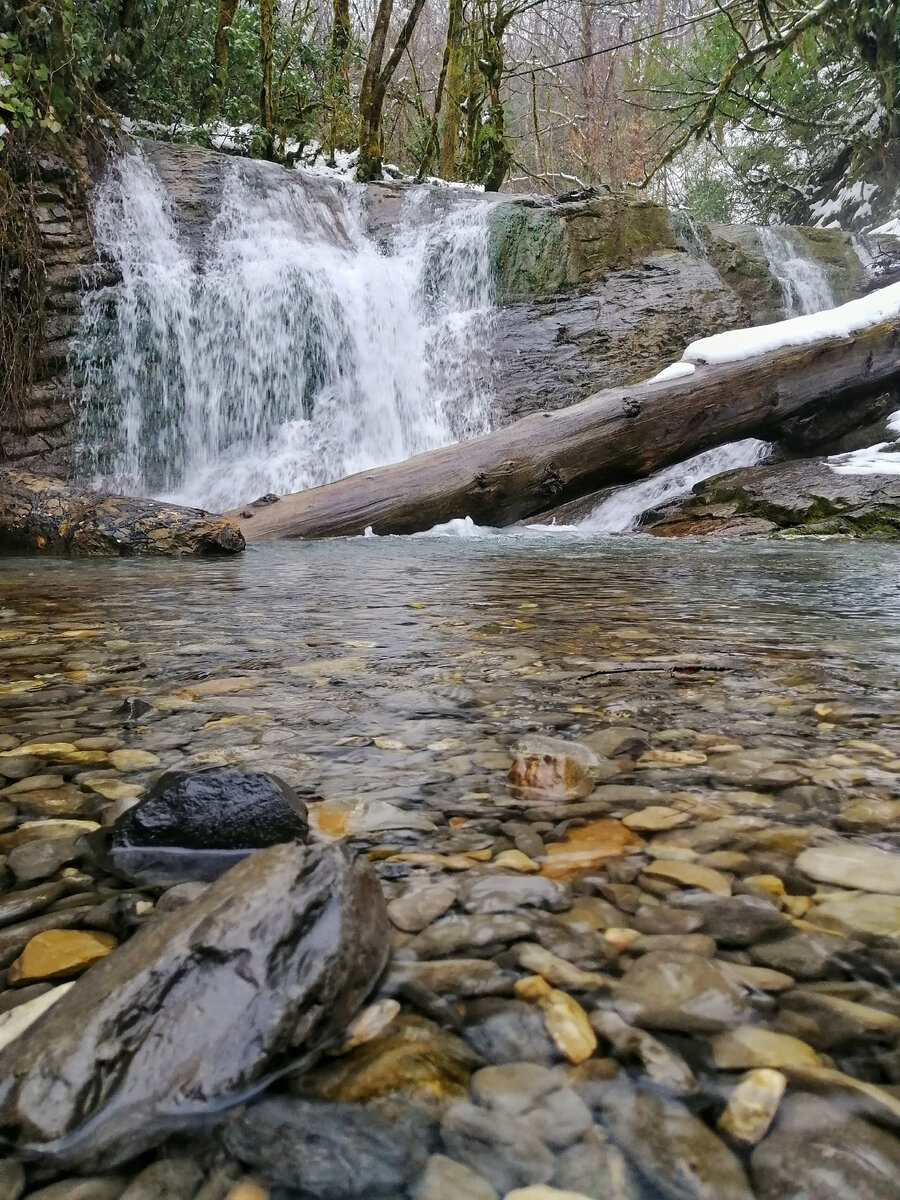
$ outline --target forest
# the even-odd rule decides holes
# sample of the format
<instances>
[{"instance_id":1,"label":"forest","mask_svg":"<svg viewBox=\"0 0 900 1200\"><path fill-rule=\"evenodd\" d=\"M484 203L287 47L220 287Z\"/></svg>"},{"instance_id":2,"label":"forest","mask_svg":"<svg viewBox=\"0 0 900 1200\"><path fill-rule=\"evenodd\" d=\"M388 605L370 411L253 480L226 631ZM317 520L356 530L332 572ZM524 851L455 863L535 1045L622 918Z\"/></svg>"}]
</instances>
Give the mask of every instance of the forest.
<instances>
[{"instance_id":1,"label":"forest","mask_svg":"<svg viewBox=\"0 0 900 1200\"><path fill-rule=\"evenodd\" d=\"M144 0L3 0L0 4L0 147L36 130L65 133L89 115L116 124L125 119L158 134L287 161L345 163L365 182L390 173L478 184L489 190L562 193L583 187L649 185L656 198L707 219L805 222L836 191L855 188L861 201L886 178L893 184L900 143L900 17L890 0L429 0Z\"/></svg>"}]
</instances>

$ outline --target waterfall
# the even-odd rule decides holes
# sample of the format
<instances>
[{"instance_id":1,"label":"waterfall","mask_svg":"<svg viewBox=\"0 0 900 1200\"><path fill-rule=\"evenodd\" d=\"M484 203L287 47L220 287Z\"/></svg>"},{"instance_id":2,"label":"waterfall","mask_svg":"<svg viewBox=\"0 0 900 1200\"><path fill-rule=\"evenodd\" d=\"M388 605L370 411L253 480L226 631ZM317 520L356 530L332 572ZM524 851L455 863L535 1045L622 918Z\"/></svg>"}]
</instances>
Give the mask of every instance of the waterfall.
<instances>
[{"instance_id":1,"label":"waterfall","mask_svg":"<svg viewBox=\"0 0 900 1200\"><path fill-rule=\"evenodd\" d=\"M75 354L83 381L80 470L126 492L159 496L214 509L230 508L266 493L296 491L483 432L490 423L489 341L493 297L487 204L479 198L411 188L386 246L365 231L365 189L351 185L334 186L252 161L227 160L218 211L197 238L188 236L176 206L144 154L135 150L113 162L97 190L92 214L96 241L104 257L117 265L121 281L86 298Z\"/></svg>"},{"instance_id":2,"label":"waterfall","mask_svg":"<svg viewBox=\"0 0 900 1200\"><path fill-rule=\"evenodd\" d=\"M800 252L786 230L772 227L762 227L759 231L760 246L767 259L771 271L781 287L783 298L784 314L786 318L811 314L835 307L836 301L825 270L819 263Z\"/></svg>"}]
</instances>

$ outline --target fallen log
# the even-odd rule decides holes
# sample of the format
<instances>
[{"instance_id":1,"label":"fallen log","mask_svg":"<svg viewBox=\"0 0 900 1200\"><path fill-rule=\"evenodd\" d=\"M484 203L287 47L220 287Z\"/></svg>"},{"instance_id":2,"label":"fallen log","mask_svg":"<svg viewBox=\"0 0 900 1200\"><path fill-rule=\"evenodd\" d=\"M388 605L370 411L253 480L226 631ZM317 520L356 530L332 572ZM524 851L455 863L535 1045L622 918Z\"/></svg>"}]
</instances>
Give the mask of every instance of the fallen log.
<instances>
[{"instance_id":1,"label":"fallen log","mask_svg":"<svg viewBox=\"0 0 900 1200\"><path fill-rule=\"evenodd\" d=\"M36 553L79 556L117 556L146 555L161 556L230 554L242 552L246 542L234 521L196 509L151 500L110 495L35 475L19 468L0 469L0 553Z\"/></svg>"},{"instance_id":2,"label":"fallen log","mask_svg":"<svg viewBox=\"0 0 900 1200\"><path fill-rule=\"evenodd\" d=\"M813 414L857 404L900 380L900 321L891 320L848 336L823 339L807 345L782 348L757 357L716 366L698 365L693 375L604 391L578 404L552 413L539 412L481 437L415 456L401 463L355 474L339 481L277 499L269 497L233 512L248 540L359 535L369 526L378 534L417 532L465 515L482 525L507 526L602 488L624 484L714 446L747 437L774 439L781 428Z\"/></svg>"}]
</instances>

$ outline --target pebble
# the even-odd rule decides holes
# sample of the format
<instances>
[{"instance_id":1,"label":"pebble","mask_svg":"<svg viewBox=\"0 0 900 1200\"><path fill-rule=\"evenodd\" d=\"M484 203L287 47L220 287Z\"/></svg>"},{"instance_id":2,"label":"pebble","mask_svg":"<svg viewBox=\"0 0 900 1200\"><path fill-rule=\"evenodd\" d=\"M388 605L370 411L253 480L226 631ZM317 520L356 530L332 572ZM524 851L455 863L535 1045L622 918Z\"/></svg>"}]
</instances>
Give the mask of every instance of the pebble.
<instances>
[{"instance_id":1,"label":"pebble","mask_svg":"<svg viewBox=\"0 0 900 1200\"><path fill-rule=\"evenodd\" d=\"M108 933L90 931L55 929L39 933L29 940L21 954L10 966L7 978L10 986L63 978L79 975L108 954L118 945L117 939Z\"/></svg>"},{"instance_id":2,"label":"pebble","mask_svg":"<svg viewBox=\"0 0 900 1200\"><path fill-rule=\"evenodd\" d=\"M593 1119L589 1108L555 1071L537 1064L521 1062L487 1067L473 1074L471 1082L471 1095L478 1104L492 1111L515 1117L525 1117L534 1135L552 1148L565 1149L593 1127Z\"/></svg>"},{"instance_id":3,"label":"pebble","mask_svg":"<svg viewBox=\"0 0 900 1200\"><path fill-rule=\"evenodd\" d=\"M40 884L35 887L10 893L0 900L0 927L5 926L41 911L64 895L68 889L66 883L58 881Z\"/></svg>"},{"instance_id":4,"label":"pebble","mask_svg":"<svg viewBox=\"0 0 900 1200\"><path fill-rule=\"evenodd\" d=\"M536 873L540 872L540 865L519 849L509 849L499 853L493 861L495 867L499 870L509 870L524 873ZM543 855L543 843L539 843L538 856Z\"/></svg>"},{"instance_id":5,"label":"pebble","mask_svg":"<svg viewBox=\"0 0 900 1200\"><path fill-rule=\"evenodd\" d=\"M688 1033L718 1032L741 1025L752 1015L753 1009L744 990L720 964L696 954L653 952L640 957L613 990L615 1007L626 1022L651 1029L662 1029Z\"/></svg>"},{"instance_id":6,"label":"pebble","mask_svg":"<svg viewBox=\"0 0 900 1200\"><path fill-rule=\"evenodd\" d=\"M761 1068L752 1071L742 1078L732 1093L726 1106L717 1123L719 1129L733 1139L746 1145L756 1145L767 1133L776 1115L787 1085L786 1077L775 1069Z\"/></svg>"},{"instance_id":7,"label":"pebble","mask_svg":"<svg viewBox=\"0 0 900 1200\"><path fill-rule=\"evenodd\" d=\"M54 774L35 774L10 784L0 790L0 796L11 797L19 797L38 790L56 790L64 786L65 780L62 775Z\"/></svg>"},{"instance_id":8,"label":"pebble","mask_svg":"<svg viewBox=\"0 0 900 1200\"><path fill-rule=\"evenodd\" d=\"M547 1185L535 1185L527 1187L515 1189L507 1194L504 1200L592 1200L584 1193L560 1189Z\"/></svg>"},{"instance_id":9,"label":"pebble","mask_svg":"<svg viewBox=\"0 0 900 1200\"><path fill-rule=\"evenodd\" d=\"M732 888L730 879L717 870L687 862L664 859L648 864L644 869L643 874L677 883L686 887L699 888L705 891L730 897Z\"/></svg>"},{"instance_id":10,"label":"pebble","mask_svg":"<svg viewBox=\"0 0 900 1200\"><path fill-rule=\"evenodd\" d=\"M656 1085L674 1095L690 1095L697 1091L696 1078L687 1063L677 1054L647 1032L630 1026L612 1010L596 1010L590 1014L591 1025L598 1034L610 1043L619 1058L626 1062L635 1059L640 1062L646 1074Z\"/></svg>"},{"instance_id":11,"label":"pebble","mask_svg":"<svg viewBox=\"0 0 900 1200\"><path fill-rule=\"evenodd\" d=\"M825 845L804 850L796 859L796 868L815 881L887 895L900 895L900 853L886 851L867 844L847 841L835 841Z\"/></svg>"},{"instance_id":12,"label":"pebble","mask_svg":"<svg viewBox=\"0 0 900 1200\"><path fill-rule=\"evenodd\" d=\"M542 866L542 873L551 878L568 878L582 871L602 866L607 860L638 851L643 845L642 840L620 822L611 818L606 818L569 830L563 842L552 842L545 845L545 860Z\"/></svg>"},{"instance_id":13,"label":"pebble","mask_svg":"<svg viewBox=\"0 0 900 1200\"><path fill-rule=\"evenodd\" d=\"M577 1064L590 1057L596 1049L597 1041L587 1015L578 1003L564 991L552 987L540 976L535 976L519 981L515 987L516 994L523 998L534 1000L542 1010L547 1031L557 1047L570 1063Z\"/></svg>"},{"instance_id":14,"label":"pebble","mask_svg":"<svg viewBox=\"0 0 900 1200\"><path fill-rule=\"evenodd\" d=\"M467 1044L488 1063L501 1063L529 1061L549 1066L563 1057L548 1033L541 1011L533 1004L518 1000L484 999L467 1004L463 1036Z\"/></svg>"},{"instance_id":15,"label":"pebble","mask_svg":"<svg viewBox=\"0 0 900 1200\"><path fill-rule=\"evenodd\" d=\"M554 1171L554 1159L549 1149L532 1133L527 1120L488 1110L463 1101L449 1109L441 1123L441 1133L446 1149L451 1157L462 1162L488 1181L495 1190L504 1196L515 1188L538 1183L549 1183Z\"/></svg>"},{"instance_id":16,"label":"pebble","mask_svg":"<svg viewBox=\"0 0 900 1200\"><path fill-rule=\"evenodd\" d=\"M669 830L690 822L690 817L679 810L664 806L649 806L641 810L623 817L622 822L626 827L639 832L655 832Z\"/></svg>"},{"instance_id":17,"label":"pebble","mask_svg":"<svg viewBox=\"0 0 900 1200\"><path fill-rule=\"evenodd\" d=\"M508 773L507 782L514 795L527 799L556 800L568 800L588 796L592 790L594 781L590 772L576 759L566 754L544 753L522 755L515 759Z\"/></svg>"},{"instance_id":18,"label":"pebble","mask_svg":"<svg viewBox=\"0 0 900 1200\"><path fill-rule=\"evenodd\" d=\"M817 924L849 932L881 937L900 938L900 896L876 894L872 892L850 892L832 894L817 904L811 915Z\"/></svg>"},{"instance_id":19,"label":"pebble","mask_svg":"<svg viewBox=\"0 0 900 1200\"><path fill-rule=\"evenodd\" d=\"M473 874L466 877L460 887L458 898L461 907L471 913L486 914L504 912L514 912L521 908L533 907L558 912L570 907L570 899L568 891L564 886L545 877L522 874L509 875L499 874Z\"/></svg>"},{"instance_id":20,"label":"pebble","mask_svg":"<svg viewBox=\"0 0 900 1200\"><path fill-rule=\"evenodd\" d=\"M345 1039L340 1045L338 1053L345 1054L357 1047L373 1040L382 1035L400 1013L401 1007L397 1000L386 998L369 1005L358 1013L347 1027Z\"/></svg>"},{"instance_id":21,"label":"pebble","mask_svg":"<svg viewBox=\"0 0 900 1200\"><path fill-rule=\"evenodd\" d=\"M53 988L5 1012L0 1015L0 1050L16 1038L45 1012L72 987L73 983L66 983Z\"/></svg>"},{"instance_id":22,"label":"pebble","mask_svg":"<svg viewBox=\"0 0 900 1200\"><path fill-rule=\"evenodd\" d=\"M594 1200L643 1200L645 1194L620 1150L612 1144L603 1130L596 1124L580 1141L558 1155L551 1183L556 1188L585 1195Z\"/></svg>"},{"instance_id":23,"label":"pebble","mask_svg":"<svg viewBox=\"0 0 900 1200\"><path fill-rule=\"evenodd\" d=\"M712 958L716 952L716 940L708 934L702 933L680 935L670 934L640 935L627 946L628 953L635 955L658 952L690 953Z\"/></svg>"},{"instance_id":24,"label":"pebble","mask_svg":"<svg viewBox=\"0 0 900 1200\"><path fill-rule=\"evenodd\" d=\"M687 750L670 750L653 748L640 755L636 763L636 767L657 768L669 766L683 766L704 765L708 760L706 754L701 751Z\"/></svg>"},{"instance_id":25,"label":"pebble","mask_svg":"<svg viewBox=\"0 0 900 1200\"><path fill-rule=\"evenodd\" d=\"M388 914L393 925L400 930L411 933L418 933L447 912L456 900L457 892L456 887L448 882L440 881L433 884L412 887L401 896L389 903L387 907Z\"/></svg>"},{"instance_id":26,"label":"pebble","mask_svg":"<svg viewBox=\"0 0 900 1200\"><path fill-rule=\"evenodd\" d=\"M825 933L798 933L794 936L751 946L749 952L753 962L766 966L804 980L822 979L835 974L841 959L847 955L852 948L846 939Z\"/></svg>"},{"instance_id":27,"label":"pebble","mask_svg":"<svg viewBox=\"0 0 900 1200\"><path fill-rule=\"evenodd\" d=\"M27 1200L119 1200L125 1188L125 1179L119 1175L104 1175L65 1179L28 1193Z\"/></svg>"},{"instance_id":28,"label":"pebble","mask_svg":"<svg viewBox=\"0 0 900 1200\"><path fill-rule=\"evenodd\" d=\"M186 1157L170 1157L160 1159L144 1168L123 1192L119 1200L192 1200L203 1179L204 1172L196 1161Z\"/></svg>"},{"instance_id":29,"label":"pebble","mask_svg":"<svg viewBox=\"0 0 900 1200\"><path fill-rule=\"evenodd\" d=\"M584 971L535 943L517 943L510 952L519 966L544 978L548 984L554 987L579 991L607 990L616 982L612 977L595 972Z\"/></svg>"},{"instance_id":30,"label":"pebble","mask_svg":"<svg viewBox=\"0 0 900 1200\"><path fill-rule=\"evenodd\" d=\"M411 939L408 946L420 959L427 959L452 956L459 951L512 942L528 936L533 930L533 918L519 913L483 914L445 917Z\"/></svg>"},{"instance_id":31,"label":"pebble","mask_svg":"<svg viewBox=\"0 0 900 1200\"><path fill-rule=\"evenodd\" d=\"M614 758L620 755L636 756L650 748L650 737L645 730L624 726L619 726L598 731L585 737L583 742L600 756Z\"/></svg>"},{"instance_id":32,"label":"pebble","mask_svg":"<svg viewBox=\"0 0 900 1200\"><path fill-rule=\"evenodd\" d=\"M819 1066L823 1060L809 1045L797 1038L753 1025L744 1025L714 1038L711 1045L714 1063L721 1070L739 1070L751 1068L787 1068L797 1066Z\"/></svg>"},{"instance_id":33,"label":"pebble","mask_svg":"<svg viewBox=\"0 0 900 1200\"><path fill-rule=\"evenodd\" d=\"M77 845L77 838L67 837L29 841L12 849L9 854L7 864L19 884L30 883L48 878L54 875L64 866L82 857L82 852Z\"/></svg>"},{"instance_id":34,"label":"pebble","mask_svg":"<svg viewBox=\"0 0 900 1200\"><path fill-rule=\"evenodd\" d=\"M451 994L461 996L491 996L512 994L516 977L512 972L503 970L490 960L471 958L449 958L444 960L424 961L399 961L395 963L393 972L398 980L409 981L439 995Z\"/></svg>"},{"instance_id":35,"label":"pebble","mask_svg":"<svg viewBox=\"0 0 900 1200\"><path fill-rule=\"evenodd\" d=\"M497 1193L487 1180L462 1163L440 1154L430 1156L424 1173L412 1190L412 1200L499 1200Z\"/></svg>"},{"instance_id":36,"label":"pebble","mask_svg":"<svg viewBox=\"0 0 900 1200\"><path fill-rule=\"evenodd\" d=\"M19 1200L25 1190L26 1182L25 1170L21 1163L12 1159L0 1159L0 1200Z\"/></svg>"},{"instance_id":37,"label":"pebble","mask_svg":"<svg viewBox=\"0 0 900 1200\"><path fill-rule=\"evenodd\" d=\"M741 947L773 938L791 930L790 920L769 900L753 895L724 896L708 894L688 894L676 898L674 904L701 913L703 920L703 929L723 945Z\"/></svg>"}]
</instances>

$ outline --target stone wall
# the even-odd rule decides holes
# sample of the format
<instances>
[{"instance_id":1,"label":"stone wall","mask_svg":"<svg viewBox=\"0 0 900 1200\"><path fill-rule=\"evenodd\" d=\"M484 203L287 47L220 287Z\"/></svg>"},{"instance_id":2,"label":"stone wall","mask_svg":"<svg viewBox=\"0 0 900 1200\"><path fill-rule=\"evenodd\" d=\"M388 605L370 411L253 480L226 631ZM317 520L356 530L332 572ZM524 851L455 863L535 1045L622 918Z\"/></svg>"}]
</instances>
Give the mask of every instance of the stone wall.
<instances>
[{"instance_id":1,"label":"stone wall","mask_svg":"<svg viewBox=\"0 0 900 1200\"><path fill-rule=\"evenodd\" d=\"M0 462L12 462L62 477L71 473L76 438L78 386L68 366L78 319L83 288L101 283L101 273L96 266L87 212L89 170L85 154L74 149L68 157L46 151L37 159L34 198L45 284L43 340L36 365L34 382L15 413L0 425Z\"/></svg>"}]
</instances>

